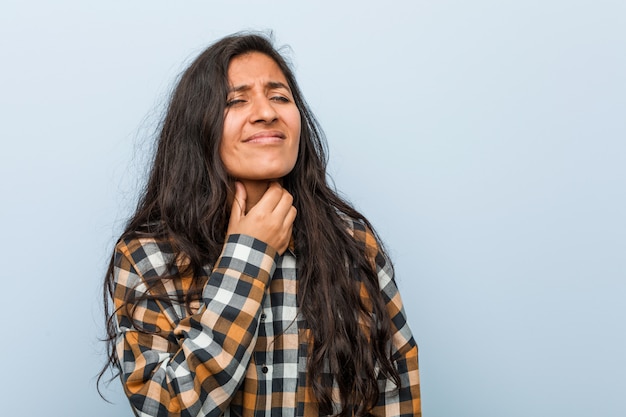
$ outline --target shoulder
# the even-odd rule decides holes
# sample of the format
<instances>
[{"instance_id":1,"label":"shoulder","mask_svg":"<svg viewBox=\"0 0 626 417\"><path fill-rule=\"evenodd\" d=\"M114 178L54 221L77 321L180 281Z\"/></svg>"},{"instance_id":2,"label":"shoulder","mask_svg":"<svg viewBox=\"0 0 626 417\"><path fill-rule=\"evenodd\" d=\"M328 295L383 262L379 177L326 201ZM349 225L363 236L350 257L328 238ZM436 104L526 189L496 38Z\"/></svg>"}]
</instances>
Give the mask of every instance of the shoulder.
<instances>
[{"instance_id":1,"label":"shoulder","mask_svg":"<svg viewBox=\"0 0 626 417\"><path fill-rule=\"evenodd\" d=\"M343 220L346 225L348 233L358 242L363 245L364 249L369 257L374 260L381 255L382 247L374 231L368 223L362 219L356 219L343 213L339 213L339 217Z\"/></svg>"},{"instance_id":2,"label":"shoulder","mask_svg":"<svg viewBox=\"0 0 626 417\"><path fill-rule=\"evenodd\" d=\"M191 270L187 268L189 264L188 258L176 253L175 248L170 240L151 237L133 237L131 238L123 238L116 244L114 252L113 284L116 303L122 305L128 299L138 299L146 295L158 297L163 305L165 298L170 300L165 304L173 306L176 310L171 313L172 321L176 317L184 317L184 311L178 305L187 292L196 285L202 285L206 277L202 276L195 279Z\"/></svg>"},{"instance_id":3,"label":"shoulder","mask_svg":"<svg viewBox=\"0 0 626 417\"><path fill-rule=\"evenodd\" d=\"M172 265L175 256L175 252L173 247L169 240L165 239L159 239L151 237L131 238L124 238L119 241L115 247L114 254L114 263L115 267L127 270L131 269L140 276L147 278L167 274L169 266Z\"/></svg>"},{"instance_id":4,"label":"shoulder","mask_svg":"<svg viewBox=\"0 0 626 417\"><path fill-rule=\"evenodd\" d=\"M353 218L340 212L340 217L346 222L348 232L353 236L356 241L362 244L367 257L369 258L376 273L378 275L380 288L384 291L395 292L394 272L393 265L383 245L374 231L368 223L362 220Z\"/></svg>"}]
</instances>

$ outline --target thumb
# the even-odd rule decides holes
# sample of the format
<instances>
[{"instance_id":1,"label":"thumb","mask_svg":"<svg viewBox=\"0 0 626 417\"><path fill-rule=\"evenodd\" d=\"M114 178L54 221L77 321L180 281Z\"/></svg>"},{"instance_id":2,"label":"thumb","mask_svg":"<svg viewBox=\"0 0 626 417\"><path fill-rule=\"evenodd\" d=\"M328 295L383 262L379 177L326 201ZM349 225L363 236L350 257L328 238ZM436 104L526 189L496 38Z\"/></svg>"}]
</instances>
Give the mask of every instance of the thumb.
<instances>
[{"instance_id":1,"label":"thumb","mask_svg":"<svg viewBox=\"0 0 626 417\"><path fill-rule=\"evenodd\" d=\"M235 181L235 194L234 199L232 204L231 215L231 219L237 220L245 215L247 194L245 188L241 182Z\"/></svg>"}]
</instances>

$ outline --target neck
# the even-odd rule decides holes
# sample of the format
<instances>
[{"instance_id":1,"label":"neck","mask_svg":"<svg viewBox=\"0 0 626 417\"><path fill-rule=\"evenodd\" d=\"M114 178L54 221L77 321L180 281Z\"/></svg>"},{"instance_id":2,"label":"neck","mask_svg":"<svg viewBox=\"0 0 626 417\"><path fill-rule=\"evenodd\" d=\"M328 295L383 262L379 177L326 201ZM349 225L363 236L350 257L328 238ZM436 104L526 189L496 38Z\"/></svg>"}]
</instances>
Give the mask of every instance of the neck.
<instances>
[{"instance_id":1,"label":"neck","mask_svg":"<svg viewBox=\"0 0 626 417\"><path fill-rule=\"evenodd\" d=\"M267 189L269 185L270 181L266 180L239 180L244 186L246 190L247 197L246 198L246 213L249 212L252 207L254 207L263 196Z\"/></svg>"}]
</instances>

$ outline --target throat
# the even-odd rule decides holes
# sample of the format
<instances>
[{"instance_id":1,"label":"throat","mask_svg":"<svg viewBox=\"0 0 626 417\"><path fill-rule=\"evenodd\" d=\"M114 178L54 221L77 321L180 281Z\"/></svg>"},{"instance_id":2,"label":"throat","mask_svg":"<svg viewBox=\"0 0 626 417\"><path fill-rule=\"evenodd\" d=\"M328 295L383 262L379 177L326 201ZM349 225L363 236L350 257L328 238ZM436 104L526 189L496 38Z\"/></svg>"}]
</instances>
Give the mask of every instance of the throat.
<instances>
[{"instance_id":1,"label":"throat","mask_svg":"<svg viewBox=\"0 0 626 417\"><path fill-rule=\"evenodd\" d=\"M255 181L257 180L239 180L244 186L246 190L247 197L246 198L246 213L250 211L259 201L263 196L267 190L269 186L270 182L269 180Z\"/></svg>"}]
</instances>

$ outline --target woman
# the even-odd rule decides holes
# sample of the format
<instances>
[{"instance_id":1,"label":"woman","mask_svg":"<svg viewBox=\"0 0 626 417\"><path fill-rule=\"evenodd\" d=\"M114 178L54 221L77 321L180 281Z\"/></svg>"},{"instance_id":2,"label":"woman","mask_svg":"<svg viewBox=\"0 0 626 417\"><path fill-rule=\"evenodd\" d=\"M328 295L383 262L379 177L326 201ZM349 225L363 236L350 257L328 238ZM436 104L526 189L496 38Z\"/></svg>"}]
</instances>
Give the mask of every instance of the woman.
<instances>
[{"instance_id":1,"label":"woman","mask_svg":"<svg viewBox=\"0 0 626 417\"><path fill-rule=\"evenodd\" d=\"M173 93L162 126L152 170L137 209L118 242L109 267L105 288L110 365L117 368L133 410L141 416L365 415L388 416L420 415L417 348L409 329L393 277L392 267L369 222L327 185L323 134L301 95L290 67L263 35L239 34L224 38L208 48L186 69Z\"/></svg>"}]
</instances>

